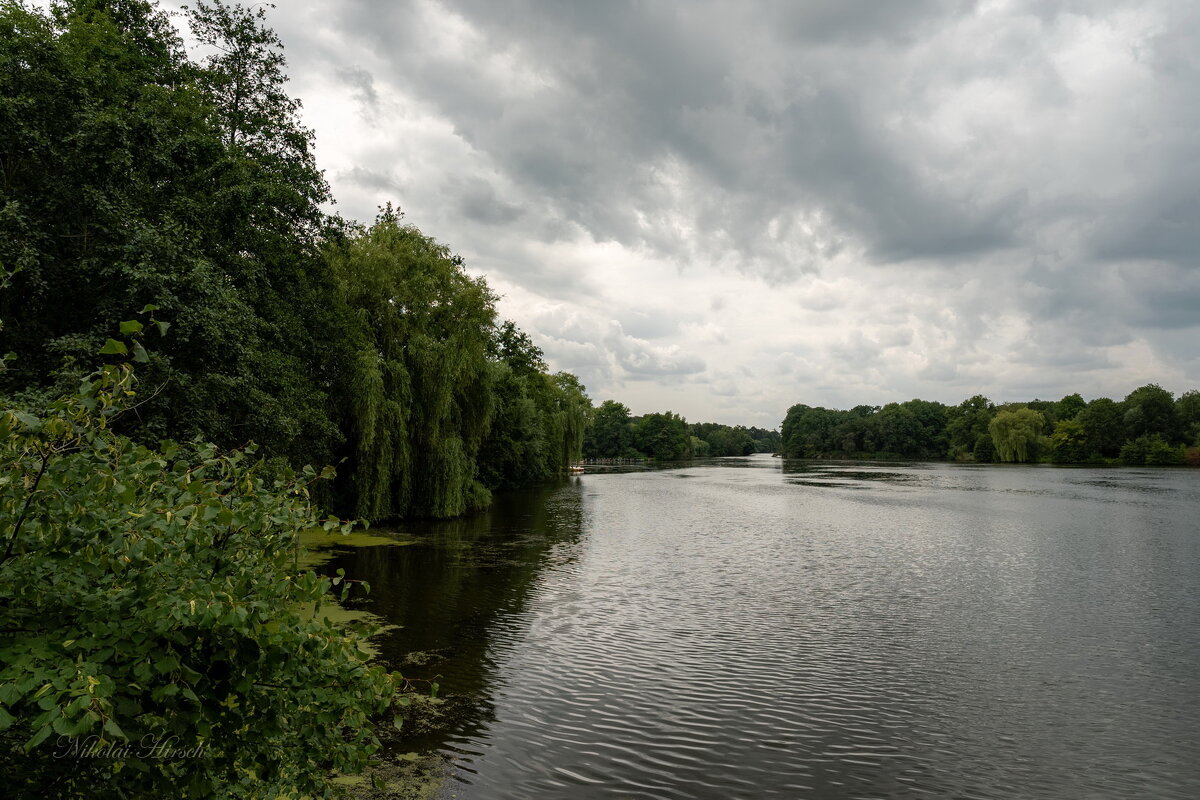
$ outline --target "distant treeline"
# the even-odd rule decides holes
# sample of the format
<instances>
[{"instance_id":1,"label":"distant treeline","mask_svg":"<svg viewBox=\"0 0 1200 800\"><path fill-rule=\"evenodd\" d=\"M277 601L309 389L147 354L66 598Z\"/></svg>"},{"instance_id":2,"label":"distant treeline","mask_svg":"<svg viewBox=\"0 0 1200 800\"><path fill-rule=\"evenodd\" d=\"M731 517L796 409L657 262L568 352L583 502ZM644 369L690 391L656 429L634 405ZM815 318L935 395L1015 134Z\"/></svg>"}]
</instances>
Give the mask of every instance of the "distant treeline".
<instances>
[{"instance_id":1,"label":"distant treeline","mask_svg":"<svg viewBox=\"0 0 1200 800\"><path fill-rule=\"evenodd\" d=\"M800 405L791 406L782 425L783 456L806 458L855 457L946 458L957 461L994 462L1113 463L1164 465L1200 465L1200 392L1192 390L1175 399L1172 393L1154 384L1139 387L1119 402L1104 397L1087 402L1077 393L1057 400L996 405L979 394L955 406L916 399L881 407L859 406L847 411Z\"/></svg>"},{"instance_id":2,"label":"distant treeline","mask_svg":"<svg viewBox=\"0 0 1200 800\"><path fill-rule=\"evenodd\" d=\"M779 432L753 427L731 426L714 423L688 424L683 417L670 411L634 417L625 405L613 400L607 400L596 409L584 438L583 453L586 458L630 458L645 457L660 460L676 460L707 457L740 456L763 452L777 452L782 444Z\"/></svg>"}]
</instances>

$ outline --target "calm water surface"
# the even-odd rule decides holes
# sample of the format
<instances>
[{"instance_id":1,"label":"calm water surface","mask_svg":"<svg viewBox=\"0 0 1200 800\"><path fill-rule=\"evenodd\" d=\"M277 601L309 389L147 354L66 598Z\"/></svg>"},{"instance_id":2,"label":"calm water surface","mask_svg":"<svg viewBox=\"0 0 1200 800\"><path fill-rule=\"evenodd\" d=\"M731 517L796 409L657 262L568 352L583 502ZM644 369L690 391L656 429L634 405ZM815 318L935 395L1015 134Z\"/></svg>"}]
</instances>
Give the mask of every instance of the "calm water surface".
<instances>
[{"instance_id":1,"label":"calm water surface","mask_svg":"<svg viewBox=\"0 0 1200 800\"><path fill-rule=\"evenodd\" d=\"M404 529L421 535L416 545L346 551L331 564L373 583L371 609L402 628L384 635L381 651L398 666L411 651L405 674L441 676L442 691L473 699L449 735L418 743L445 754L449 772L444 798L1200 798L1200 471L793 463L758 455L653 472L588 474L552 488L502 497L493 511L473 519Z\"/></svg>"}]
</instances>

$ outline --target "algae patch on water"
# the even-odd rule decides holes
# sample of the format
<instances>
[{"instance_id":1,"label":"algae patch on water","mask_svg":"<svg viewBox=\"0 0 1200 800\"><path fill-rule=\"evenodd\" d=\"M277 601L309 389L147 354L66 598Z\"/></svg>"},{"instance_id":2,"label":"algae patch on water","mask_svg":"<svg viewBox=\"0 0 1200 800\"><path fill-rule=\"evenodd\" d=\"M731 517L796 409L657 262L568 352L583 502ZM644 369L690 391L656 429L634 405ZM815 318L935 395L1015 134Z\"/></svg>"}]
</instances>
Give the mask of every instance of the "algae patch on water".
<instances>
[{"instance_id":1,"label":"algae patch on water","mask_svg":"<svg viewBox=\"0 0 1200 800\"><path fill-rule=\"evenodd\" d=\"M412 544L417 540L403 534L392 534L372 533L364 530L343 534L336 532L327 532L320 528L314 528L300 534L299 540L300 550L297 564L302 568L311 568L327 562L332 559L337 549L388 546L404 546Z\"/></svg>"},{"instance_id":2,"label":"algae patch on water","mask_svg":"<svg viewBox=\"0 0 1200 800\"><path fill-rule=\"evenodd\" d=\"M397 535L384 535L358 531L347 534L324 531L318 527L300 534L296 565L300 571L311 570L331 560L338 549L389 546L403 546L413 543L413 539ZM302 614L309 618L320 617L342 627L355 623L366 623L372 626L376 635L399 627L368 611L345 607L331 596L328 600L302 609ZM361 642L360 647L372 657L378 657L377 648L368 640Z\"/></svg>"}]
</instances>

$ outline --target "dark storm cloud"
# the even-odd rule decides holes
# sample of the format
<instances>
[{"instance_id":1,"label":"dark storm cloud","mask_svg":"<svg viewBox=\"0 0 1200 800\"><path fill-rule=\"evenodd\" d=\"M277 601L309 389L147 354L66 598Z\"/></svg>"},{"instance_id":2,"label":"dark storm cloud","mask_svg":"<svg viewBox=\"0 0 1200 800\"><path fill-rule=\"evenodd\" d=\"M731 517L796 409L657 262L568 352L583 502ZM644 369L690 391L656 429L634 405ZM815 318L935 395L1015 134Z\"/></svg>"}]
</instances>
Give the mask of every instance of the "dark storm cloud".
<instances>
[{"instance_id":1,"label":"dark storm cloud","mask_svg":"<svg viewBox=\"0 0 1200 800\"><path fill-rule=\"evenodd\" d=\"M919 36L972 10L973 3L931 1L905 5L869 2L774 3L752 9L738 4L462 2L438 6L358 2L341 21L355 40L368 42L393 65L392 80L438 108L465 140L503 166L512 182L548 202L557 214L580 225L598 240L647 247L684 261L698 253L731 257L742 267L780 277L817 268L824 252L798 257L766 229L771 220L784 227L783 238L806 246L813 232L786 229L791 218L817 209L826 221L825 237L853 236L879 262L968 255L1013 244L1027 200L1020 184L989 193L930 177L927 155L887 130L889 84L901 78L888 68L919 44ZM470 32L468 61L441 47L423 26L439 12ZM690 237L663 235L663 212L676 212L694 223ZM900 99L912 99L913 87L897 86ZM669 185L672 180L687 183L682 197ZM527 73L502 75L505 64Z\"/></svg>"},{"instance_id":2,"label":"dark storm cloud","mask_svg":"<svg viewBox=\"0 0 1200 800\"><path fill-rule=\"evenodd\" d=\"M464 180L459 197L459 208L462 214L469 219L488 225L499 225L513 222L523 214L522 209L501 200L492 185L486 181L478 178Z\"/></svg>"}]
</instances>

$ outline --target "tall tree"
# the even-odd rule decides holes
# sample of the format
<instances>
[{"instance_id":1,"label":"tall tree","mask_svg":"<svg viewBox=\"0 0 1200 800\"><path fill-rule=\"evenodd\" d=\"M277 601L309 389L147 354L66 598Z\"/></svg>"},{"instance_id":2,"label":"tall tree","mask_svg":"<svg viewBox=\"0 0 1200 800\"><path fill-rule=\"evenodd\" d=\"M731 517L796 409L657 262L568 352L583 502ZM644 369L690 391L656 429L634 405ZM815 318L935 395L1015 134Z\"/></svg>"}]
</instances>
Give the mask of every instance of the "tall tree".
<instances>
[{"instance_id":1,"label":"tall tree","mask_svg":"<svg viewBox=\"0 0 1200 800\"><path fill-rule=\"evenodd\" d=\"M981 436L988 436L988 426L994 413L994 407L990 400L982 395L976 395L948 410L946 431L948 442L948 455L955 460L972 460L975 446Z\"/></svg>"},{"instance_id":2,"label":"tall tree","mask_svg":"<svg viewBox=\"0 0 1200 800\"><path fill-rule=\"evenodd\" d=\"M352 468L341 484L356 514L371 519L408 516L451 517L487 505L490 494L478 479L476 461L493 412L493 381L496 375L488 356L494 321L494 297L484 281L466 274L461 259L411 225L401 224L400 217L389 205L371 227L328 249L328 258L340 280L344 302L358 318L357 354L352 361L352 399L347 426L352 444Z\"/></svg>"},{"instance_id":3,"label":"tall tree","mask_svg":"<svg viewBox=\"0 0 1200 800\"><path fill-rule=\"evenodd\" d=\"M95 354L121 321L152 302L172 332L155 350L145 381L156 388L139 412L137 429L149 436L202 436L227 447L255 439L267 454L296 462L328 462L340 435L330 413L329 391L338 384L345 354L329 276L317 248L323 217L317 204L328 196L290 102L261 106L254 137L230 137L229 111L216 87L226 63L191 64L167 16L141 0L72 0L53 4L51 14L33 13L12 2L0 6L0 61L15 68L0 69L0 263L21 269L0 298L4 344L19 356L0 382L0 393L51 387L96 364ZM213 44L235 51L245 39L270 40L261 26L229 25L206 6L191 17L198 31ZM283 78L276 61L260 51L238 66L245 77L282 94Z\"/></svg>"},{"instance_id":4,"label":"tall tree","mask_svg":"<svg viewBox=\"0 0 1200 800\"><path fill-rule=\"evenodd\" d=\"M1004 462L1026 462L1036 454L1036 446L1044 424L1044 419L1041 413L1028 408L1019 408L1011 410L1002 410L995 415L989 424L989 430L999 459Z\"/></svg>"},{"instance_id":5,"label":"tall tree","mask_svg":"<svg viewBox=\"0 0 1200 800\"><path fill-rule=\"evenodd\" d=\"M690 436L686 422L683 417L670 411L663 413L654 413L645 415L635 422L633 435L635 447L640 451L650 457L661 460L674 460L690 458Z\"/></svg>"},{"instance_id":6,"label":"tall tree","mask_svg":"<svg viewBox=\"0 0 1200 800\"><path fill-rule=\"evenodd\" d=\"M1132 391L1124 400L1122 404L1125 436L1128 440L1147 435L1158 435L1168 442L1178 439L1180 432L1172 393L1155 384L1148 384Z\"/></svg>"},{"instance_id":7,"label":"tall tree","mask_svg":"<svg viewBox=\"0 0 1200 800\"><path fill-rule=\"evenodd\" d=\"M627 406L615 400L606 400L596 409L591 425L586 434L584 449L588 457L605 458L625 457L631 455L633 433L630 412Z\"/></svg>"}]
</instances>

